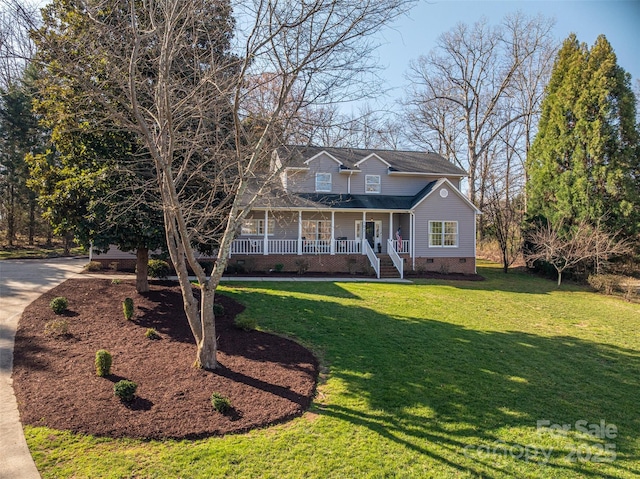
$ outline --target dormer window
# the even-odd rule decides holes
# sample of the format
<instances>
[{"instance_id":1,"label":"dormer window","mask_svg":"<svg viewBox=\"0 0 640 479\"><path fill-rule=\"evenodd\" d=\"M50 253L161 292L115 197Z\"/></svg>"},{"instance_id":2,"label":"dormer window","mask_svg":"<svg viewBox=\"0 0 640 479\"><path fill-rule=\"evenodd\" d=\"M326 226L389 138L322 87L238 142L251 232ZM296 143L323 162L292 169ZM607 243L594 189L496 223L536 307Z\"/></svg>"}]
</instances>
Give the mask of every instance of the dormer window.
<instances>
[{"instance_id":1,"label":"dormer window","mask_svg":"<svg viewBox=\"0 0 640 479\"><path fill-rule=\"evenodd\" d=\"M329 173L316 173L315 186L315 192L331 192L332 187L331 174Z\"/></svg>"},{"instance_id":2,"label":"dormer window","mask_svg":"<svg viewBox=\"0 0 640 479\"><path fill-rule=\"evenodd\" d=\"M381 179L380 175L365 175L365 192L368 193L378 194L381 193Z\"/></svg>"}]
</instances>

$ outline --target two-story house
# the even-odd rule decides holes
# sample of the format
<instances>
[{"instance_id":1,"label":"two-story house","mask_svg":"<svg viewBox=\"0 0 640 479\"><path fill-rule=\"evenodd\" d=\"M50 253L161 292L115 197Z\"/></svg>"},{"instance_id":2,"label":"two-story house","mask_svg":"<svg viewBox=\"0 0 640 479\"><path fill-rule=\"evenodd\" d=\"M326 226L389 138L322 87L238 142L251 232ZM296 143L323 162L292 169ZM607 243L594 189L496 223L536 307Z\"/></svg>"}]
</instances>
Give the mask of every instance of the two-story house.
<instances>
[{"instance_id":1,"label":"two-story house","mask_svg":"<svg viewBox=\"0 0 640 479\"><path fill-rule=\"evenodd\" d=\"M281 169L278 185L254 204L232 246L229 264L250 265L257 271L274 269L280 263L284 271L295 271L303 264L308 270L328 273L363 271L371 268L379 276L403 276L407 270L475 274L476 232L476 215L481 213L460 190L460 184L466 173L437 154L407 151L288 146L276 149L272 163L273 167Z\"/></svg>"}]
</instances>

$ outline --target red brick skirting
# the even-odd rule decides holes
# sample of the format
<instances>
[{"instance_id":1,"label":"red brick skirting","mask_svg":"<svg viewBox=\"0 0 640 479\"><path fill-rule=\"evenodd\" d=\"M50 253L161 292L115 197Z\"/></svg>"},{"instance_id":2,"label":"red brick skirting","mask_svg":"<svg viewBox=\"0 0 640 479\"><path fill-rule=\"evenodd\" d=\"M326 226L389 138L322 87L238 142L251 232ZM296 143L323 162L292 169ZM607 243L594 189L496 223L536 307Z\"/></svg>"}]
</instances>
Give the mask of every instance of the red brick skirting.
<instances>
[{"instance_id":1,"label":"red brick skirting","mask_svg":"<svg viewBox=\"0 0 640 479\"><path fill-rule=\"evenodd\" d=\"M277 271L282 264L281 271L285 273L297 273L301 272L320 273L335 273L372 274L367 257L359 254L347 255L342 254L338 255L235 255L228 259L228 269L232 272L244 272L244 273ZM415 258L415 272L419 273L424 272L476 274L475 257L466 258ZM97 258L93 260L102 263L104 269L111 269L121 271L135 271L136 259L101 259ZM412 272L413 260L407 255L402 255L405 261L404 272Z\"/></svg>"}]
</instances>

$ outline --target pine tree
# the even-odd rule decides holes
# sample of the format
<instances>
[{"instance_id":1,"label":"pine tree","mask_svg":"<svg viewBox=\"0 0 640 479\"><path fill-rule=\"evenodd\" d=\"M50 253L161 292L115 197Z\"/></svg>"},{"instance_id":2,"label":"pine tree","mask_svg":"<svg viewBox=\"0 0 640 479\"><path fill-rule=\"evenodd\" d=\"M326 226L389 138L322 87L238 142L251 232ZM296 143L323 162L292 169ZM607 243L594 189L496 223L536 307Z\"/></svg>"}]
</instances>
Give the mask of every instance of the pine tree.
<instances>
[{"instance_id":1,"label":"pine tree","mask_svg":"<svg viewBox=\"0 0 640 479\"><path fill-rule=\"evenodd\" d=\"M556 58L551 78L546 91L539 128L527 162L529 181L527 188L529 217L545 217L553 223L566 219L595 221L603 217L606 226L628 237L640 232L640 150L638 146L638 128L635 122L636 102L631 86L630 75L618 66L615 54L610 44L602 34L591 49L579 42L573 33L564 43Z\"/></svg>"}]
</instances>

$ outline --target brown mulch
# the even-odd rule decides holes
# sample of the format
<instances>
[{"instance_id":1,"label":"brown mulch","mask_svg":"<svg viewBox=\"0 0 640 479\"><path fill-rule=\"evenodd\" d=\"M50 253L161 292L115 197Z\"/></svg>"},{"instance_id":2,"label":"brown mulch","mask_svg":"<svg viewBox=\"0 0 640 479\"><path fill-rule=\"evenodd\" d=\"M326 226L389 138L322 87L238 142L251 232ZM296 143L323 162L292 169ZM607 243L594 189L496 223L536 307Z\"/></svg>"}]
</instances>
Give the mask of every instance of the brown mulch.
<instances>
[{"instance_id":1,"label":"brown mulch","mask_svg":"<svg viewBox=\"0 0 640 479\"><path fill-rule=\"evenodd\" d=\"M216 318L220 368L212 372L192 368L196 351L193 337L182 308L180 289L174 282L151 282L151 292L137 295L133 280L114 284L108 279L78 279L67 281L39 298L26 308L20 321L15 341L13 383L22 423L101 436L156 439L165 438L196 438L240 432L284 421L302 414L310 405L315 389L319 364L308 350L291 340L258 331L243 331L233 326L233 318L245 308L230 298L216 294L216 301L224 306L225 314ZM136 399L129 404L121 402L113 393L113 384L122 379L128 379L137 383ZM112 376L96 377L94 364L95 352L106 348L113 356ZM214 391L231 399L232 410L222 415L213 409L210 399ZM56 296L65 296L69 302L68 311L59 317L50 310L49 303ZM45 331L45 324L62 319L68 323L68 335L54 335ZM134 299L135 319L128 321L123 318L122 302L126 296ZM156 328L162 339L150 340L145 337L146 328Z\"/></svg>"}]
</instances>

